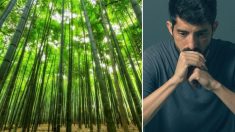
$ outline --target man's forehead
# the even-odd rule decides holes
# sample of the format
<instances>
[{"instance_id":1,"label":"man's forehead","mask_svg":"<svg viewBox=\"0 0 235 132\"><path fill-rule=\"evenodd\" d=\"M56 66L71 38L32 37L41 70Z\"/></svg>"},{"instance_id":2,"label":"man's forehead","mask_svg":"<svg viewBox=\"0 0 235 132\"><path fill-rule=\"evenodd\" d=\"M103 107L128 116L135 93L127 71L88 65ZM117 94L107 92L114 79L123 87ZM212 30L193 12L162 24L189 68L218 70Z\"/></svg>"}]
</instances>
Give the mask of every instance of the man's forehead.
<instances>
[{"instance_id":1,"label":"man's forehead","mask_svg":"<svg viewBox=\"0 0 235 132\"><path fill-rule=\"evenodd\" d=\"M175 22L174 28L179 31L195 31L193 32L198 31L208 31L208 29L212 26L208 23L201 24L195 25L196 24L191 24L184 20L179 18L178 16L176 19L176 24Z\"/></svg>"},{"instance_id":2,"label":"man's forehead","mask_svg":"<svg viewBox=\"0 0 235 132\"><path fill-rule=\"evenodd\" d=\"M201 26L212 25L208 22L202 23L197 24L188 22L188 21L177 16L175 20L175 24L185 24L197 26Z\"/></svg>"}]
</instances>

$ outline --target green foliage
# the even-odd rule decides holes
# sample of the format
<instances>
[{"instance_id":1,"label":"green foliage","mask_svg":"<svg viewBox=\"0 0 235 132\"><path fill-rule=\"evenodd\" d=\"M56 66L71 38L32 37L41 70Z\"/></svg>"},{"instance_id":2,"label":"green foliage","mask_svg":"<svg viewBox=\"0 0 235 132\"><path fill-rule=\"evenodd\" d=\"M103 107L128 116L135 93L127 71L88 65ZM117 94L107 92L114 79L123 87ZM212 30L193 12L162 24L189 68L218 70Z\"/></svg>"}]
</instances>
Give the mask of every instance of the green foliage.
<instances>
[{"instance_id":1,"label":"green foliage","mask_svg":"<svg viewBox=\"0 0 235 132\"><path fill-rule=\"evenodd\" d=\"M16 68L17 62L22 61L14 85L8 107L6 108L8 120L0 121L0 128L2 123L7 125L18 124L22 124L24 118L28 118L31 124L35 121L38 121L33 125L43 122L50 122L56 118L52 113L56 113L58 92L58 86L61 38L61 34L63 29L65 39L64 43L63 64L64 73L63 74L63 101L66 102L68 89L67 85L69 81L68 76L69 70L72 70L72 118L73 122L87 123L85 119L95 123L95 118L104 124L104 115L100 91L99 90L98 79L95 75L95 65L91 51L88 31L86 26L83 12L80 4L77 0L65 1L64 24L64 30L61 25L62 15L62 8L61 1L52 1L44 0L42 1L34 2L27 20L24 31L20 37L20 41L17 48L10 70L5 82L0 82L5 85L0 85L0 102L5 101L6 96L6 92ZM121 55L118 53L111 36L110 27L106 33L103 27L108 25L102 23L101 12L105 11L99 5L98 1L87 0L85 7L88 12L88 16L90 20L94 37L97 44L99 59L106 84L110 91L114 91L114 98L110 92L109 99L113 107L118 105L113 100L117 100L116 84L115 86L113 63L117 67L118 83L120 83L121 95L124 100L124 107L126 108L128 121L131 121L135 119L130 106L132 103L128 99L132 100L132 94L128 93L129 86L125 84L127 79L123 77L120 61L118 57L122 56L127 68L127 71L131 78L131 82L141 102L141 93L137 90L141 88L136 83L135 78L141 78L141 70L139 70L137 77L133 73L133 68L130 64L130 58L138 69L141 69L141 38L142 31L138 24L129 0L118 1L114 0L109 0L103 1L103 3L118 41L118 46L121 51ZM0 64L1 64L15 32L21 16L24 7L27 0L18 0L16 5L10 13L0 31ZM9 1L0 1L0 14L2 14ZM65 123L66 117L66 106L64 102L61 121ZM72 69L69 69L69 55L72 48ZM23 117L23 113L28 110L33 112L31 117ZM31 110L24 102L28 100L33 105ZM110 45L112 47L114 58L111 58ZM27 39L27 44L25 51L23 51L24 43ZM37 84L31 84L30 78L33 78ZM119 113L119 109L114 109L113 114ZM9 113L14 110L18 111L16 115ZM36 105L41 104L39 114ZM115 115L116 121L120 120L119 115ZM45 65L47 66L45 70L45 74L43 77L43 69ZM30 31L30 23L35 20ZM20 55L24 53L23 59L20 61ZM36 114L40 115L40 119L36 120ZM32 73L36 73L38 69L38 74L34 77ZM92 113L88 113L87 109L92 109ZM36 7L36 14L34 17L33 12ZM0 103L0 113L2 109L1 107L3 103ZM39 94L42 89L43 93L42 96ZM111 80L107 79L110 74ZM113 88L108 82L111 81ZM27 33L31 34L27 38ZM29 95L34 95L31 99ZM97 106L98 112L95 110ZM89 93L91 96L87 96Z\"/></svg>"}]
</instances>

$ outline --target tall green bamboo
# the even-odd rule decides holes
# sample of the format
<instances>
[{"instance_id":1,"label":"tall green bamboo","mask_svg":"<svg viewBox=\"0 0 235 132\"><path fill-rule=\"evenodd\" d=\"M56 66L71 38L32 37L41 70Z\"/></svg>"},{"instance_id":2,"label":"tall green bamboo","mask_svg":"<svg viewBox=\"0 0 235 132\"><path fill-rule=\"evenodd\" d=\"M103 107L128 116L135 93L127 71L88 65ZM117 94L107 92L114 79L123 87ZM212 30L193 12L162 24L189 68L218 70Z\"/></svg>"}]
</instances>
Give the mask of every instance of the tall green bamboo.
<instances>
[{"instance_id":1,"label":"tall green bamboo","mask_svg":"<svg viewBox=\"0 0 235 132\"><path fill-rule=\"evenodd\" d=\"M7 87L7 90L5 94L5 99L6 100L2 101L2 104L0 108L0 128L4 127L3 126L4 120L6 120L7 114L6 112L9 111L10 98L11 98L13 91L15 87L16 81L19 71L20 68L22 63L23 58L25 54L25 50L28 43L28 38L29 40L31 30L33 25L35 21L35 17L36 9L35 7L33 18L34 17L31 22L30 25L27 35L26 39L22 48L22 52L21 53L15 69L13 75L12 73L11 81L10 79L9 83Z\"/></svg>"},{"instance_id":2,"label":"tall green bamboo","mask_svg":"<svg viewBox=\"0 0 235 132\"><path fill-rule=\"evenodd\" d=\"M18 45L25 27L31 7L33 0L27 0L27 2L24 8L24 10L20 20L17 27L16 32L15 32L13 37L8 48L7 52L4 57L4 59L0 67L0 87L2 84L2 83L5 79L8 74L8 72L11 66L12 60L13 58Z\"/></svg>"},{"instance_id":3,"label":"tall green bamboo","mask_svg":"<svg viewBox=\"0 0 235 132\"><path fill-rule=\"evenodd\" d=\"M135 13L137 19L139 23L140 27L142 27L142 12L140 7L137 1L138 0L130 0L130 2Z\"/></svg>"},{"instance_id":4,"label":"tall green bamboo","mask_svg":"<svg viewBox=\"0 0 235 132\"><path fill-rule=\"evenodd\" d=\"M96 43L93 35L91 26L90 21L88 17L88 15L85 7L84 0L81 0L81 4L83 8L85 18L88 31L89 35L90 42L91 44L92 54L94 58L96 71L96 75L99 82L101 92L102 96L102 101L104 109L105 118L107 123L107 130L111 132L115 132L116 130L115 125L113 120L112 111L110 107L108 96L107 97L108 92L107 87L106 89L105 83L103 79L104 78L102 73L101 70L100 64L98 56L97 48L96 47Z\"/></svg>"},{"instance_id":5,"label":"tall green bamboo","mask_svg":"<svg viewBox=\"0 0 235 132\"><path fill-rule=\"evenodd\" d=\"M6 26L3 26L0 32L0 59L1 67L5 66L0 84L0 123L3 131L40 131L46 127L47 131L72 131L77 128L78 131L83 131L84 127L93 131L103 131L107 125L107 131L116 131L122 129L126 132L131 131L132 124L139 129L140 117L137 113L139 112L136 104L140 101L141 93L135 77L142 75L140 70L135 72L135 65L140 63L140 54L135 41L138 37L139 29L135 33L134 28L139 28L136 24L134 13L128 1L110 1L103 6L97 1L81 0L83 1L47 1L31 0L30 6L24 7L29 0L18 1L9 14L9 19L4 20L4 25L10 23ZM0 16L7 7L14 0L9 0L4 3L0 1ZM14 26L20 23L21 19L25 20L23 27L16 31ZM27 15L19 20L16 16L23 16L25 7L29 9ZM129 11L129 17L121 12L126 9ZM8 68L5 61L4 56L10 60ZM6 50L8 46L11 47L11 52ZM33 9L37 11L34 17ZM122 27L114 30L115 26ZM11 45L15 37L14 46ZM121 5L123 2L126 6ZM16 38L14 34L18 35Z\"/></svg>"},{"instance_id":6,"label":"tall green bamboo","mask_svg":"<svg viewBox=\"0 0 235 132\"><path fill-rule=\"evenodd\" d=\"M0 20L0 28L1 30L2 26L9 14L11 12L17 1L18 0L11 0L8 4L8 5L4 12L3 13L2 15L1 13Z\"/></svg>"},{"instance_id":7,"label":"tall green bamboo","mask_svg":"<svg viewBox=\"0 0 235 132\"><path fill-rule=\"evenodd\" d=\"M73 69L73 43L72 39L73 35L73 31L71 29L71 25L73 25L73 20L71 20L72 18L72 14L70 14L69 31L69 51L68 49L69 58L68 75L67 93L67 100L66 104L67 102L66 109L66 132L71 132L72 130L72 114L71 116L72 110L72 105L71 105L73 101L72 100L72 90L73 84L72 86L73 80L73 75L72 77ZM72 1L70 1L71 12L72 11L73 11L72 5L73 7Z\"/></svg>"},{"instance_id":8,"label":"tall green bamboo","mask_svg":"<svg viewBox=\"0 0 235 132\"><path fill-rule=\"evenodd\" d=\"M114 49L111 43L109 36L108 30L106 26L107 24L107 20L104 15L103 12L103 7L101 1L99 2L101 10L101 12L100 10L102 24L105 32L107 34L105 35L108 40L109 44L108 43L109 49L109 53L112 59L111 60L112 67L113 71L114 79L114 84L116 88L116 91L118 100L118 104L121 116L120 114L120 116L124 131L127 132L128 132L128 122L127 117L124 106L123 106L124 104L123 97L121 93L121 89L119 84L117 72L115 65L117 64L115 62L116 58L114 53Z\"/></svg>"},{"instance_id":9,"label":"tall green bamboo","mask_svg":"<svg viewBox=\"0 0 235 132\"><path fill-rule=\"evenodd\" d=\"M127 70L127 68L125 64L121 50L118 44L118 39L117 41L116 35L113 29L111 24L107 13L105 9L104 12L106 16L110 31L111 31L111 36L115 46L116 50L117 54L118 52L118 57L120 65L120 67L123 72L127 82L129 88L133 98L139 118L140 120L142 116L141 106L142 108L141 103L141 101L133 85L129 74ZM140 131L141 129L141 123L142 122L138 121L138 127ZM138 84L138 89L141 89L141 85L139 86Z\"/></svg>"},{"instance_id":10,"label":"tall green bamboo","mask_svg":"<svg viewBox=\"0 0 235 132\"><path fill-rule=\"evenodd\" d=\"M65 1L63 0L62 1L62 8L61 12L62 16L61 27L61 38L60 55L59 71L58 88L58 96L57 101L56 118L56 122L55 131L60 132L61 122L62 111L63 105L62 107L63 103L63 84L64 86L63 79L64 74L63 65L64 61L63 57L64 53L64 43L65 39L64 32L64 5Z\"/></svg>"},{"instance_id":11,"label":"tall green bamboo","mask_svg":"<svg viewBox=\"0 0 235 132\"><path fill-rule=\"evenodd\" d=\"M120 26L120 28L122 32L122 36L124 41L126 54L128 59L130 63L132 68L131 68L134 74L135 80L136 80L136 84L138 87L141 87L142 84L141 83L140 77L139 77L133 61L131 57L130 53L127 47L127 43L125 39L124 34L122 27L122 26L119 20L117 20ZM138 90L140 94L142 90L142 89L140 88Z\"/></svg>"}]
</instances>

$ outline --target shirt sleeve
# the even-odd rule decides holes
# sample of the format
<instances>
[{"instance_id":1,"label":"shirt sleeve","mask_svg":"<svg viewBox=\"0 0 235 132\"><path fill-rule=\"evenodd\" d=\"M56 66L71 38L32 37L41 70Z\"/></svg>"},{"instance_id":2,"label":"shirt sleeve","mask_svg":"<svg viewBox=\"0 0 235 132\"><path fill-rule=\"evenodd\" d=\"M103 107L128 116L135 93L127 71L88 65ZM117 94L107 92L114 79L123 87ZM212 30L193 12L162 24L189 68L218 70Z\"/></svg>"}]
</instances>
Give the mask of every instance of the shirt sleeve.
<instances>
[{"instance_id":1,"label":"shirt sleeve","mask_svg":"<svg viewBox=\"0 0 235 132\"><path fill-rule=\"evenodd\" d=\"M151 54L152 53L148 51L148 50L144 52L143 57L143 98L147 97L150 94L156 89L156 85L157 79L156 74L157 76L157 69L156 71L157 64L155 60L154 62L154 58L153 53Z\"/></svg>"}]
</instances>

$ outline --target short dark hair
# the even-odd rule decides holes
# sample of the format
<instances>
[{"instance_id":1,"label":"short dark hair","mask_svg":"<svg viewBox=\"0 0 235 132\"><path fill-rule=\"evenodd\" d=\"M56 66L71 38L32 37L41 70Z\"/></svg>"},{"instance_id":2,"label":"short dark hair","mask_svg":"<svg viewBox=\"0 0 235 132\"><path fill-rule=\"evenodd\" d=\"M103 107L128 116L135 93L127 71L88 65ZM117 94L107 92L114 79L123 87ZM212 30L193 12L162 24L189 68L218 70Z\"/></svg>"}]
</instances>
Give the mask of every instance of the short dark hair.
<instances>
[{"instance_id":1,"label":"short dark hair","mask_svg":"<svg viewBox=\"0 0 235 132\"><path fill-rule=\"evenodd\" d=\"M173 25L175 24L177 16L182 19L188 22L188 23L198 25L203 24L209 22L207 23L213 24L215 21L217 13L217 1L215 0L169 0L169 9L170 19Z\"/></svg>"}]
</instances>

